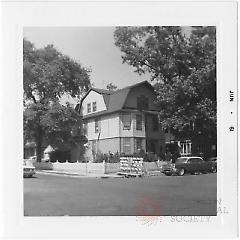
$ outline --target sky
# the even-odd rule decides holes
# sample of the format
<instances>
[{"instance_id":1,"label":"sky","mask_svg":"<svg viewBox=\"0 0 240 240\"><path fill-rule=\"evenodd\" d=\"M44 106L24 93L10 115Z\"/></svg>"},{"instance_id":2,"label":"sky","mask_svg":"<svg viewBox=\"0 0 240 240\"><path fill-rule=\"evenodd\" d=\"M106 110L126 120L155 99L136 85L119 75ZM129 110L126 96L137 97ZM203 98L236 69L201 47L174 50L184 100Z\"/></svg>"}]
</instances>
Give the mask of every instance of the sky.
<instances>
[{"instance_id":1,"label":"sky","mask_svg":"<svg viewBox=\"0 0 240 240\"><path fill-rule=\"evenodd\" d=\"M128 65L122 63L121 52L119 48L114 45L114 33L115 27L25 27L23 33L24 37L35 45L35 47L40 48L52 43L55 48L64 54L78 61L84 67L91 68L92 71L89 78L96 88L106 88L106 85L111 82L119 88L120 88L137 83L141 81L149 80L149 75L140 75L134 72L134 68Z\"/></svg>"}]
</instances>

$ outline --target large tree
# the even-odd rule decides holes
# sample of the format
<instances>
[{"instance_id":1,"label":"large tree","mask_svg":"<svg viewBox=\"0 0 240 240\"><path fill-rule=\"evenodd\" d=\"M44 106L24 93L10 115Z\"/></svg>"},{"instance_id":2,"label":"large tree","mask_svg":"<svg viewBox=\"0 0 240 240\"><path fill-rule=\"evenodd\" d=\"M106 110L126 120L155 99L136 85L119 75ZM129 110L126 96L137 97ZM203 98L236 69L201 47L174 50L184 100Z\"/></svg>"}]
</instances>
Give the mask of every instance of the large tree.
<instances>
[{"instance_id":1,"label":"large tree","mask_svg":"<svg viewBox=\"0 0 240 240\"><path fill-rule=\"evenodd\" d=\"M68 104L63 105L61 99L67 94L74 98L87 91L90 85L89 70L83 67L78 63L55 49L52 44L40 49L35 48L33 44L24 38L23 43L23 76L24 98L24 141L30 140L34 140L36 144L37 161L41 161L41 157L42 145L44 140L54 145L69 146L79 141L79 134L77 130L80 125L80 117L76 111Z\"/></svg>"},{"instance_id":2,"label":"large tree","mask_svg":"<svg viewBox=\"0 0 240 240\"><path fill-rule=\"evenodd\" d=\"M205 137L212 137L216 136L216 31L215 27L194 27L190 28L174 27L147 26L145 27L117 27L114 34L116 44L122 52L123 61L134 67L136 72L140 74L146 73L150 74L157 94L157 104L159 108L161 122L164 128L170 128L173 133L179 137L191 137L201 135Z\"/></svg>"}]
</instances>

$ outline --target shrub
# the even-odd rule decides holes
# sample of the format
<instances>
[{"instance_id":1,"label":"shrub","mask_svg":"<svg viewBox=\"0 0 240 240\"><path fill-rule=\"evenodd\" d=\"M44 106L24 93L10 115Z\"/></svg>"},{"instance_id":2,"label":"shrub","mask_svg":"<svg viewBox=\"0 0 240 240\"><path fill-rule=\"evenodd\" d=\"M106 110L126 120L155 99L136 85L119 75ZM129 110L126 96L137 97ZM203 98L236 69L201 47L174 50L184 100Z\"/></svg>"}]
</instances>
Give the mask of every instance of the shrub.
<instances>
[{"instance_id":1,"label":"shrub","mask_svg":"<svg viewBox=\"0 0 240 240\"><path fill-rule=\"evenodd\" d=\"M144 150L140 150L139 152L134 154L134 156L143 158L143 161L146 162L153 162L158 160L158 158L156 154L149 152L145 152Z\"/></svg>"},{"instance_id":2,"label":"shrub","mask_svg":"<svg viewBox=\"0 0 240 240\"><path fill-rule=\"evenodd\" d=\"M120 162L120 157L139 157L143 158L143 161L146 162L153 162L158 160L158 156L155 154L150 152L146 152L143 150L142 150L137 153L131 154L130 155L123 153L119 153L117 152L113 154L113 153L104 154L99 152L98 154L97 152L94 162L102 162L104 161L108 163L115 163Z\"/></svg>"},{"instance_id":3,"label":"shrub","mask_svg":"<svg viewBox=\"0 0 240 240\"><path fill-rule=\"evenodd\" d=\"M97 152L94 162L95 162L99 163L104 161L109 163L113 163L120 162L120 155L117 151L115 154L111 153L106 154L106 153L104 154L99 152L98 154Z\"/></svg>"},{"instance_id":4,"label":"shrub","mask_svg":"<svg viewBox=\"0 0 240 240\"><path fill-rule=\"evenodd\" d=\"M107 155L99 152L100 153L97 153L94 159L94 162L99 163L100 163L107 160Z\"/></svg>"},{"instance_id":5,"label":"shrub","mask_svg":"<svg viewBox=\"0 0 240 240\"><path fill-rule=\"evenodd\" d=\"M148 152L143 151L145 150L140 150L139 152L128 155L124 153L122 153L121 152L120 157L136 157L143 158L143 161L146 162L153 162L158 160L158 156L156 154Z\"/></svg>"},{"instance_id":6,"label":"shrub","mask_svg":"<svg viewBox=\"0 0 240 240\"><path fill-rule=\"evenodd\" d=\"M120 155L117 151L115 154L110 153L109 156L109 160L108 158L109 161L107 162L114 163L120 162Z\"/></svg>"},{"instance_id":7,"label":"shrub","mask_svg":"<svg viewBox=\"0 0 240 240\"><path fill-rule=\"evenodd\" d=\"M148 162L153 162L158 160L158 158L156 154L149 152L145 153L145 155L143 161Z\"/></svg>"},{"instance_id":8,"label":"shrub","mask_svg":"<svg viewBox=\"0 0 240 240\"><path fill-rule=\"evenodd\" d=\"M70 161L71 159L70 151L64 151L56 150L50 153L50 162L55 162L57 161L62 162L66 162L66 160Z\"/></svg>"}]
</instances>

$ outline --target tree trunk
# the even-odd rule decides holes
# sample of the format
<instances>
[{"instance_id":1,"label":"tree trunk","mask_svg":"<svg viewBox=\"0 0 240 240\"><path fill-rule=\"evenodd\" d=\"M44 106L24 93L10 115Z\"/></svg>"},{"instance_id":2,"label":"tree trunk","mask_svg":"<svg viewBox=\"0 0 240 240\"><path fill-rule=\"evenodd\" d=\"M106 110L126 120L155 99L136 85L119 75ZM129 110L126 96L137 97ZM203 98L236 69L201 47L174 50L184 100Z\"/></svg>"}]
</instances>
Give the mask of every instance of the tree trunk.
<instances>
[{"instance_id":1,"label":"tree trunk","mask_svg":"<svg viewBox=\"0 0 240 240\"><path fill-rule=\"evenodd\" d=\"M43 139L42 130L40 126L38 128L38 134L36 140L36 159L37 157L36 161L38 162L41 162L42 156L42 141Z\"/></svg>"}]
</instances>

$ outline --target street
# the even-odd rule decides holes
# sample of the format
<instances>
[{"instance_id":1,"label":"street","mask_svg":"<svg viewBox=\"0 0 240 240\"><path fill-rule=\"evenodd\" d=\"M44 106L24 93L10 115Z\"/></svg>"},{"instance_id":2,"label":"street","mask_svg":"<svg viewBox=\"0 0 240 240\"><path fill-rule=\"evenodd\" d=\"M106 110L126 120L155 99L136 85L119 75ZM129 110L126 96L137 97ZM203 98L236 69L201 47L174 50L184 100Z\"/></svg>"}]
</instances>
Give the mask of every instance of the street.
<instances>
[{"instance_id":1,"label":"street","mask_svg":"<svg viewBox=\"0 0 240 240\"><path fill-rule=\"evenodd\" d=\"M90 178L63 176L48 175L39 173L33 178L24 178L24 216L62 216L66 215L73 216L112 216L155 215L160 215L164 216L171 215L177 216L186 215L216 215L217 205L217 174L187 175L182 177L176 176L169 177L165 176L160 176L136 178Z\"/></svg>"}]
</instances>

